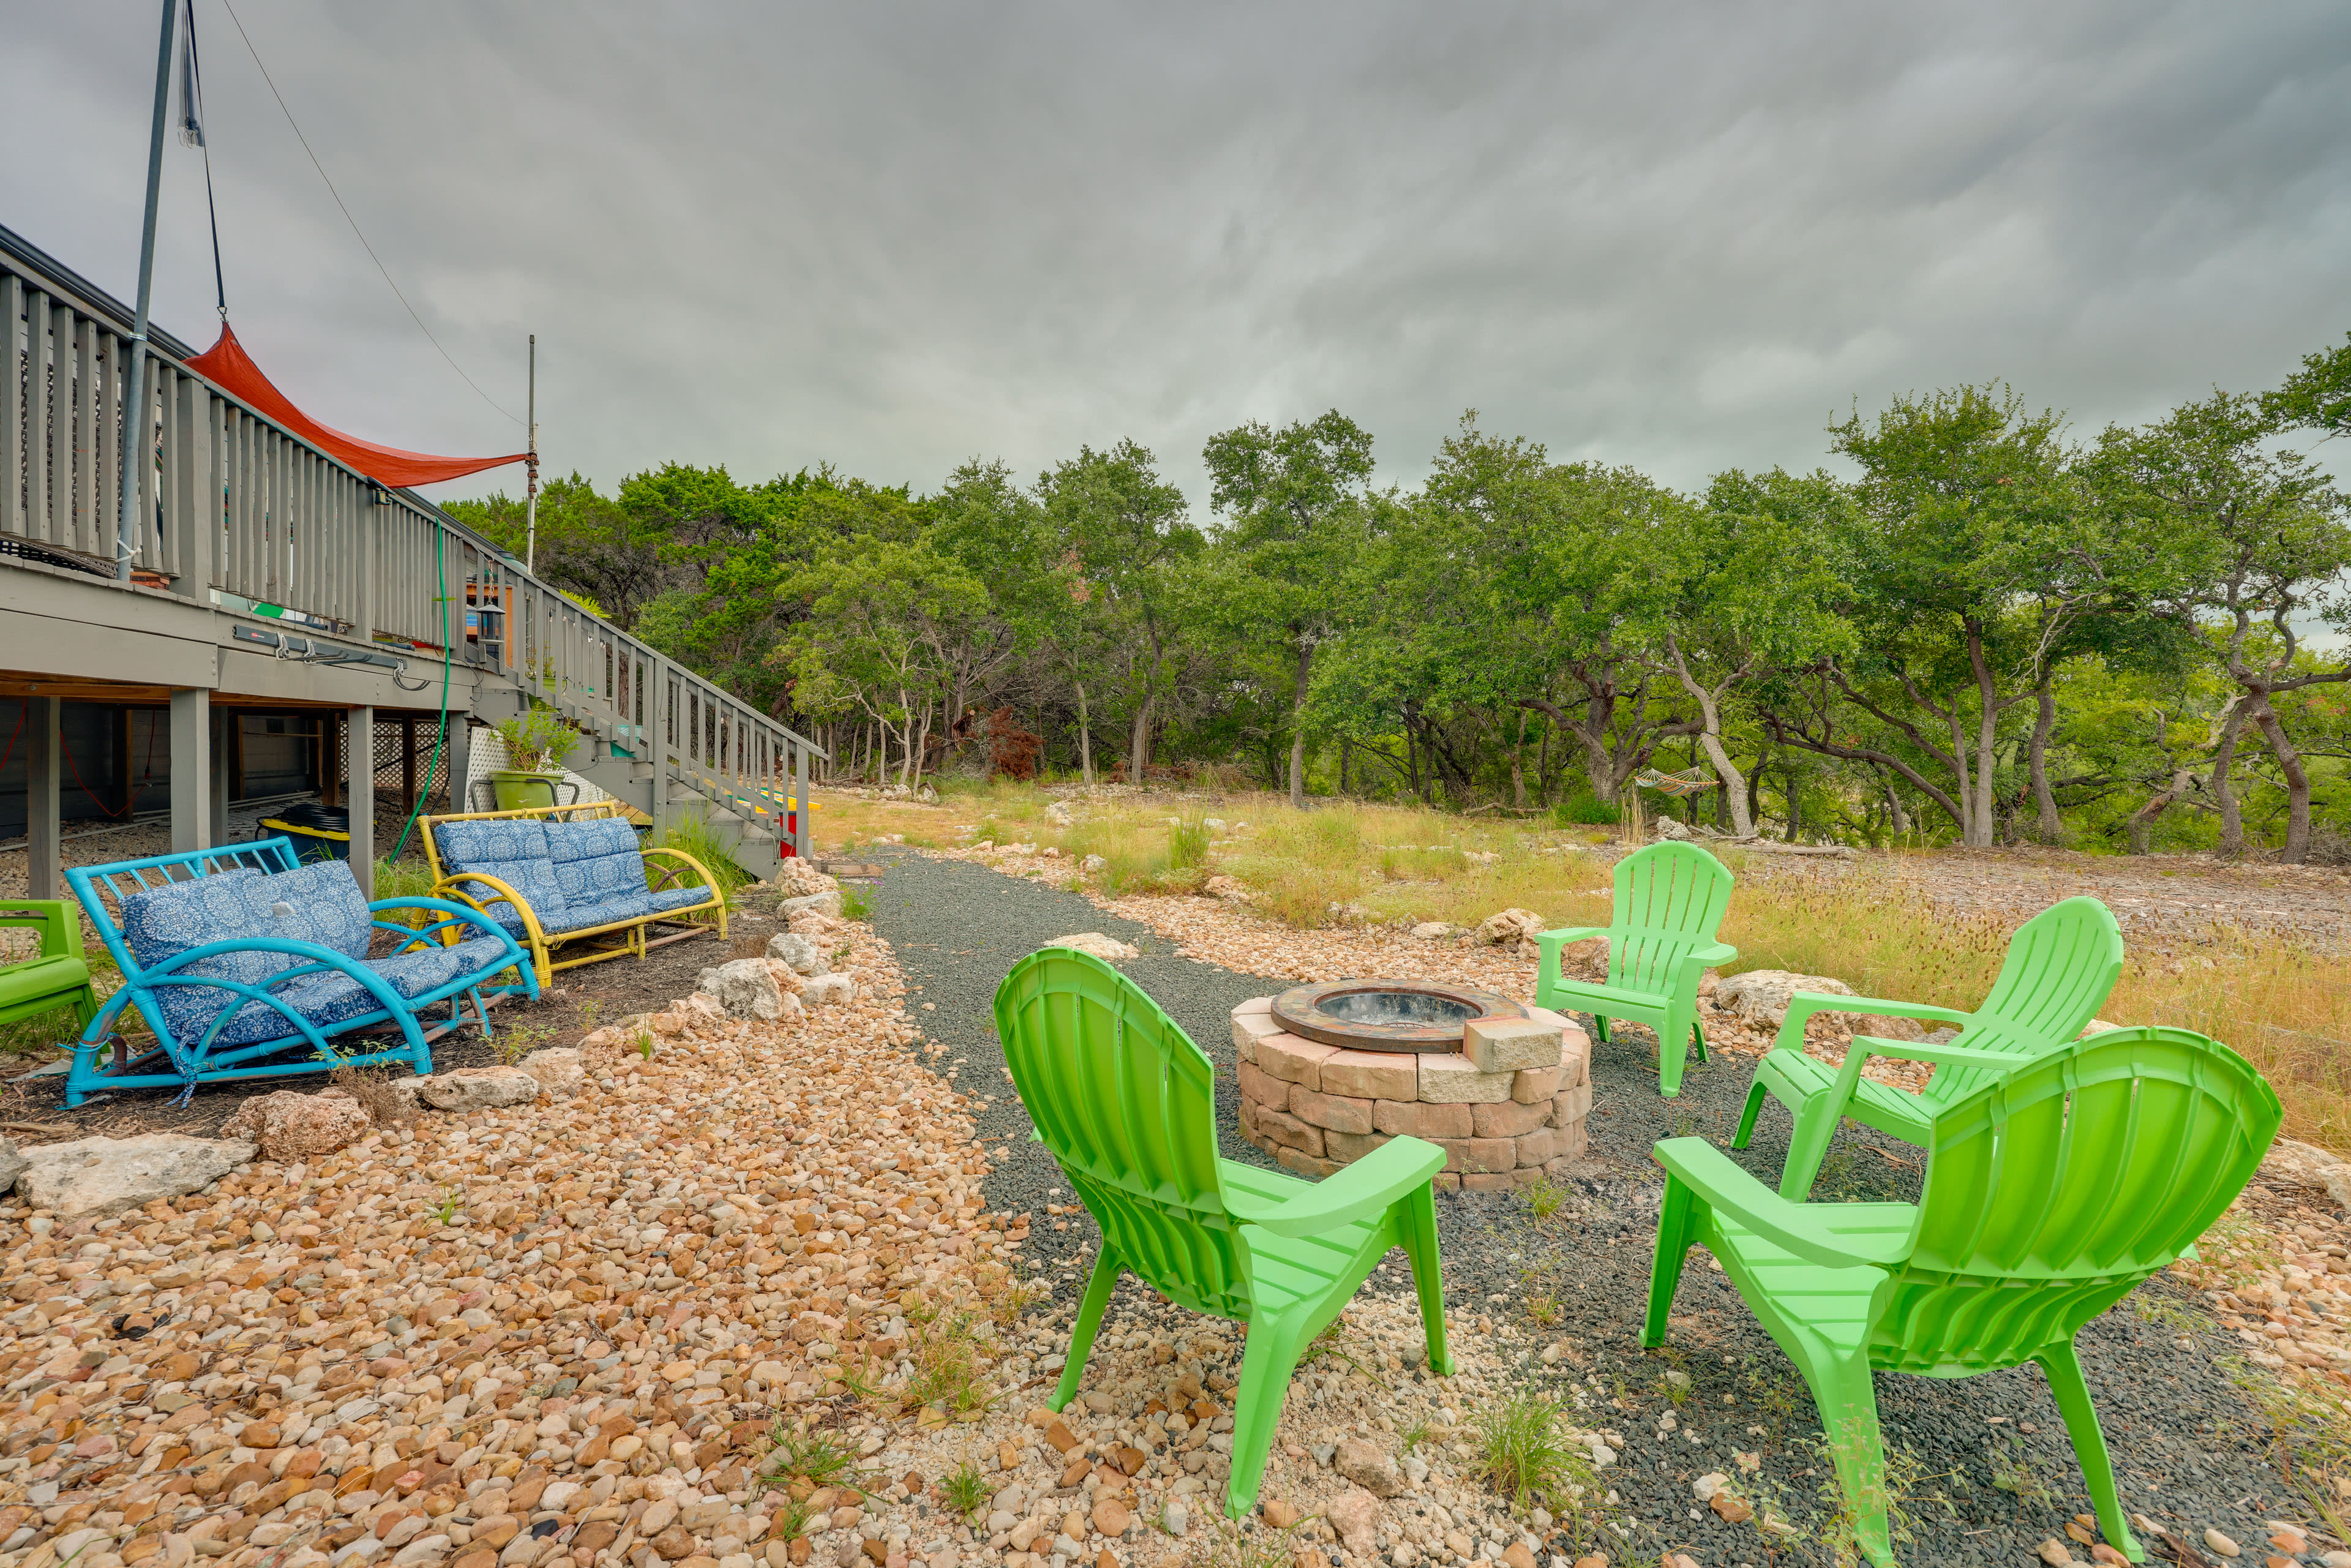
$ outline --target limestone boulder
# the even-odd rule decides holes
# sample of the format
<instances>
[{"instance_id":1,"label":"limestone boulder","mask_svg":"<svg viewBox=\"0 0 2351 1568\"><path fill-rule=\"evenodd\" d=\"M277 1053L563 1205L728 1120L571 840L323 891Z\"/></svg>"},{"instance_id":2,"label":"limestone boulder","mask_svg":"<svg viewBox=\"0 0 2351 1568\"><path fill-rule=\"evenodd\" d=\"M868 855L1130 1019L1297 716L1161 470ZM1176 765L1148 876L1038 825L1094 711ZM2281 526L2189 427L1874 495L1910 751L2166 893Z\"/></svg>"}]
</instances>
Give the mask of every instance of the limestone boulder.
<instances>
[{"instance_id":1,"label":"limestone boulder","mask_svg":"<svg viewBox=\"0 0 2351 1568\"><path fill-rule=\"evenodd\" d=\"M16 1181L20 1195L34 1206L67 1218L123 1212L160 1199L197 1192L257 1155L257 1144L243 1139L208 1139L164 1132L119 1140L97 1137L37 1146L22 1152L28 1164Z\"/></svg>"},{"instance_id":2,"label":"limestone boulder","mask_svg":"<svg viewBox=\"0 0 2351 1568\"><path fill-rule=\"evenodd\" d=\"M830 964L826 953L806 936L789 931L771 936L767 946L767 957L785 964L797 974L802 976L819 976L830 972Z\"/></svg>"},{"instance_id":3,"label":"limestone boulder","mask_svg":"<svg viewBox=\"0 0 2351 1568\"><path fill-rule=\"evenodd\" d=\"M1139 948L1099 932L1086 932L1060 936L1051 939L1043 946L1070 948L1113 963L1139 956Z\"/></svg>"},{"instance_id":4,"label":"limestone boulder","mask_svg":"<svg viewBox=\"0 0 2351 1568\"><path fill-rule=\"evenodd\" d=\"M1776 1029L1785 1020L1792 997L1798 992L1840 996L1855 996L1850 985L1829 977L1769 969L1748 971L1720 978L1714 987L1712 998L1715 1007L1759 1028ZM1915 1019L1848 1012L1813 1014L1830 1027L1884 1039L1911 1040L1921 1037L1922 1026Z\"/></svg>"},{"instance_id":5,"label":"limestone boulder","mask_svg":"<svg viewBox=\"0 0 2351 1568\"><path fill-rule=\"evenodd\" d=\"M819 914L838 919L844 915L841 895L837 887L806 895L785 899L778 904L778 913L789 920L790 916L805 912Z\"/></svg>"},{"instance_id":6,"label":"limestone boulder","mask_svg":"<svg viewBox=\"0 0 2351 1568\"><path fill-rule=\"evenodd\" d=\"M2329 1151L2292 1139L2278 1138L2262 1162L2262 1174L2273 1180L2325 1191L2335 1203L2351 1209L2351 1165Z\"/></svg>"},{"instance_id":7,"label":"limestone boulder","mask_svg":"<svg viewBox=\"0 0 2351 1568\"><path fill-rule=\"evenodd\" d=\"M729 1018L771 1021L783 1016L782 989L768 959L746 957L702 970L697 982L697 994L710 996Z\"/></svg>"},{"instance_id":8,"label":"limestone boulder","mask_svg":"<svg viewBox=\"0 0 2351 1568\"><path fill-rule=\"evenodd\" d=\"M13 1142L5 1137L0 1137L0 1194L11 1190L29 1163L18 1151Z\"/></svg>"},{"instance_id":9,"label":"limestone boulder","mask_svg":"<svg viewBox=\"0 0 2351 1568\"><path fill-rule=\"evenodd\" d=\"M797 856L786 858L772 884L790 897L806 897L838 890L839 884L836 879L820 871L809 862Z\"/></svg>"},{"instance_id":10,"label":"limestone boulder","mask_svg":"<svg viewBox=\"0 0 2351 1568\"><path fill-rule=\"evenodd\" d=\"M804 982L800 999L808 1007L842 1006L853 1001L856 992L855 981L849 976L841 974L829 974L813 977Z\"/></svg>"},{"instance_id":11,"label":"limestone boulder","mask_svg":"<svg viewBox=\"0 0 2351 1568\"><path fill-rule=\"evenodd\" d=\"M221 1130L223 1138L256 1144L263 1157L281 1163L291 1163L340 1150L365 1136L372 1123L366 1108L355 1098L345 1095L308 1094L280 1091L246 1100Z\"/></svg>"},{"instance_id":12,"label":"limestone boulder","mask_svg":"<svg viewBox=\"0 0 2351 1568\"><path fill-rule=\"evenodd\" d=\"M1511 946L1529 941L1545 927L1542 917L1534 912L1520 908L1510 908L1484 918L1474 930L1478 943L1489 946Z\"/></svg>"},{"instance_id":13,"label":"limestone boulder","mask_svg":"<svg viewBox=\"0 0 2351 1568\"><path fill-rule=\"evenodd\" d=\"M587 1082L581 1050L575 1048L559 1048L537 1051L524 1060L521 1069L539 1083L542 1092L551 1098L569 1098L581 1090Z\"/></svg>"},{"instance_id":14,"label":"limestone boulder","mask_svg":"<svg viewBox=\"0 0 2351 1568\"><path fill-rule=\"evenodd\" d=\"M543 1092L539 1081L519 1066L456 1069L414 1080L418 1099L423 1104L442 1112L461 1113L507 1107L533 1102Z\"/></svg>"}]
</instances>

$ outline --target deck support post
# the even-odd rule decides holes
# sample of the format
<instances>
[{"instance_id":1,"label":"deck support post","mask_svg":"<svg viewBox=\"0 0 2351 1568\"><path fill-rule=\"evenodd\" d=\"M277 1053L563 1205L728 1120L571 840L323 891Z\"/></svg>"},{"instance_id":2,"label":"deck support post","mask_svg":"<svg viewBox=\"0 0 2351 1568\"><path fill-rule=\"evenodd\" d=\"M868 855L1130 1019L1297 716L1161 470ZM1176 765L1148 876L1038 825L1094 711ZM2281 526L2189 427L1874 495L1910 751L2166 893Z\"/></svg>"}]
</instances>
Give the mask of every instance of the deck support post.
<instances>
[{"instance_id":1,"label":"deck support post","mask_svg":"<svg viewBox=\"0 0 2351 1568\"><path fill-rule=\"evenodd\" d=\"M26 757L27 861L28 895L37 898L65 897L62 876L61 769L61 699L37 695L26 697L26 727L29 732Z\"/></svg>"},{"instance_id":2,"label":"deck support post","mask_svg":"<svg viewBox=\"0 0 2351 1568\"><path fill-rule=\"evenodd\" d=\"M216 707L212 710L212 737L209 759L208 817L208 843L215 847L229 842L228 810L233 784L233 759L237 739L235 730L242 726L241 716L234 711Z\"/></svg>"},{"instance_id":3,"label":"deck support post","mask_svg":"<svg viewBox=\"0 0 2351 1568\"><path fill-rule=\"evenodd\" d=\"M211 696L209 688L175 688L171 694L169 713L171 763L170 792L172 853L183 853L211 847L213 762Z\"/></svg>"},{"instance_id":4,"label":"deck support post","mask_svg":"<svg viewBox=\"0 0 2351 1568\"><path fill-rule=\"evenodd\" d=\"M365 897L372 900L374 793L373 707L356 706L347 709L345 794L349 816L349 851L350 869Z\"/></svg>"},{"instance_id":5,"label":"deck support post","mask_svg":"<svg viewBox=\"0 0 2351 1568\"><path fill-rule=\"evenodd\" d=\"M472 810L468 788L471 752L470 718L466 712L452 710L447 716L447 733L444 748L446 805L443 809L450 813L465 813Z\"/></svg>"}]
</instances>

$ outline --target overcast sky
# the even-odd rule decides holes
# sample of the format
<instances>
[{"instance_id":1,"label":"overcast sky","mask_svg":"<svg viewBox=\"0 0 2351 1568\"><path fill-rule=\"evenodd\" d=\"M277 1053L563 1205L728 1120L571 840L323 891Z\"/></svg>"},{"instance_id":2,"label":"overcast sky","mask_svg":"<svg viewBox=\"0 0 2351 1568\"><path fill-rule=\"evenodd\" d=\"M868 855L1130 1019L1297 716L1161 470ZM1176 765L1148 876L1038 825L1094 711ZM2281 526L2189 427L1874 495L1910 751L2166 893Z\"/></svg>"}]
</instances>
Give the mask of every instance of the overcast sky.
<instances>
[{"instance_id":1,"label":"overcast sky","mask_svg":"<svg viewBox=\"0 0 2351 1568\"><path fill-rule=\"evenodd\" d=\"M525 333L538 332L544 459L605 483L664 460L722 465L750 481L819 463L925 490L967 455L1003 456L1025 476L1086 444L1134 437L1205 507L1198 451L1217 429L1343 410L1374 433L1384 473L1411 482L1467 406L1489 428L1693 486L1721 466L1820 464L1828 420L1904 391L2001 377L2092 433L2210 389L2266 387L2351 327L2351 18L2341 0L1903 6L1808 1L1541 6L974 5L329 5L231 0L302 129L385 264L450 354L515 416L523 413ZM195 0L231 316L249 350L313 416L371 439L445 454L516 450L522 431L470 391L405 315L310 167L219 0ZM151 0L0 1L0 220L127 299L133 289L157 11ZM201 347L214 332L199 153L167 141L156 319ZM437 487L444 497L521 486L519 468Z\"/></svg>"}]
</instances>

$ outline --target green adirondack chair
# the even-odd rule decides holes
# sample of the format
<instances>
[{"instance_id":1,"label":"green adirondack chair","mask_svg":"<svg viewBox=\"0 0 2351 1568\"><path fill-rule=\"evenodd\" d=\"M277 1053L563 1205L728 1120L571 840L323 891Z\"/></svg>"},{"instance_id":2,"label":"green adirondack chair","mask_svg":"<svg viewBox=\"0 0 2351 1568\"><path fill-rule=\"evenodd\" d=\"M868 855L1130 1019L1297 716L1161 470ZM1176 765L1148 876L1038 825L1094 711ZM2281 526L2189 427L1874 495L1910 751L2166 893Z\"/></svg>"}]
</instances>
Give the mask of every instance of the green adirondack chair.
<instances>
[{"instance_id":1,"label":"green adirondack chair","mask_svg":"<svg viewBox=\"0 0 2351 1568\"><path fill-rule=\"evenodd\" d=\"M1698 988L1704 969L1735 960L1738 950L1715 939L1735 878L1713 855L1694 845L1667 841L1620 859L1614 869L1612 924L1606 928L1566 928L1539 934L1538 1005L1549 1009L1591 1013L1600 1040L1606 1040L1609 1018L1648 1025L1658 1037L1661 1095L1678 1095L1687 1049L1694 1040L1698 1061L1707 1061L1704 1035L1697 1015ZM1603 985L1566 979L1560 971L1564 946L1597 936L1609 939L1609 979Z\"/></svg>"},{"instance_id":2,"label":"green adirondack chair","mask_svg":"<svg viewBox=\"0 0 2351 1568\"><path fill-rule=\"evenodd\" d=\"M1431 1178L1445 1164L1436 1145L1401 1135L1318 1184L1226 1161L1217 1156L1211 1062L1140 988L1099 959L1070 949L1047 947L1017 962L997 991L993 1010L1008 1065L1035 1128L1098 1224L1103 1242L1076 1321L1052 1409L1061 1410L1077 1394L1093 1338L1121 1270L1130 1270L1179 1305L1247 1324L1225 1511L1236 1520L1249 1513L1298 1357L1392 1247L1404 1247L1412 1261L1432 1368L1449 1375Z\"/></svg>"},{"instance_id":3,"label":"green adirondack chair","mask_svg":"<svg viewBox=\"0 0 2351 1568\"><path fill-rule=\"evenodd\" d=\"M2096 899L2078 895L2053 905L2017 929L1984 1005L1972 1014L1927 1005L1796 992L1772 1047L1759 1061L1731 1147L1747 1148L1766 1094L1786 1103L1796 1120L1780 1187L1782 1197L1800 1199L1809 1191L1841 1117L1848 1116L1916 1145L1928 1146L1939 1112L1981 1085L1993 1069L1941 1066L1918 1095L1860 1076L1870 1055L1922 1060L1899 1044L1857 1036L1839 1069L1804 1054L1804 1027L1814 1012L1828 1010L1939 1020L1960 1028L1951 1045L2011 1060L2074 1039L2104 1006L2119 977L2124 955L2122 935L2112 913Z\"/></svg>"},{"instance_id":4,"label":"green adirondack chair","mask_svg":"<svg viewBox=\"0 0 2351 1568\"><path fill-rule=\"evenodd\" d=\"M1767 1331L1802 1371L1813 1393L1863 1548L1875 1564L1894 1564L1873 1375L1880 1370L1954 1378L2038 1362L2072 1437L2105 1539L2134 1562L2146 1556L2130 1531L2074 1341L2080 1328L2174 1260L2223 1212L2251 1177L2283 1120L2278 1097L2250 1065L2226 1048L2188 1030L2147 1027L2103 1032L2024 1059L1951 1046L1899 1045L1896 1054L1981 1072L1976 1089L1948 1104L1934 1123L1927 1181L1919 1204L1797 1203L1780 1197L1700 1138L1666 1139L1654 1151L1667 1173L1643 1343L1661 1346L1688 1247L1708 1247Z\"/></svg>"},{"instance_id":5,"label":"green adirondack chair","mask_svg":"<svg viewBox=\"0 0 2351 1568\"><path fill-rule=\"evenodd\" d=\"M75 1010L75 1032L87 1026L99 1009L83 946L80 912L74 901L55 899L0 898L0 926L28 928L38 932L40 956L0 967L0 1025L69 1007Z\"/></svg>"}]
</instances>

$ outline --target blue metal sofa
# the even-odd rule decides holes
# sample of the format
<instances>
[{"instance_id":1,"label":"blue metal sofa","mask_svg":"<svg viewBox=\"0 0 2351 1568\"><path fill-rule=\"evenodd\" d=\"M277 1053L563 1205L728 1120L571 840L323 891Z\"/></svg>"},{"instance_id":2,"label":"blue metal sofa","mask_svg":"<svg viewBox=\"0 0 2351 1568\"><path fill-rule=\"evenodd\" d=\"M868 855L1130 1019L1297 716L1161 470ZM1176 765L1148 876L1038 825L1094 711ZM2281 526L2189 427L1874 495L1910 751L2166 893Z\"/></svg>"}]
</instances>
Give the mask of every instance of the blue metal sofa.
<instances>
[{"instance_id":1,"label":"blue metal sofa","mask_svg":"<svg viewBox=\"0 0 2351 1568\"><path fill-rule=\"evenodd\" d=\"M538 994L528 955L498 925L464 904L428 897L365 901L348 865L338 859L302 864L289 838L279 836L247 843L66 871L68 882L126 979L83 1030L68 1078L68 1105L100 1091L176 1086L190 1093L201 1083L407 1061L420 1075L432 1071L429 1041L462 1026L467 998L486 1033L486 992ZM157 1047L134 1059L113 1032L117 1019L132 1005L153 1033ZM408 938L392 956L369 958L372 933L381 928ZM339 1051L329 1040L389 1023L397 1039L376 1035ZM439 915L420 927L380 917L399 910ZM427 1010L446 1002L448 1018L427 1022ZM112 1039L116 1060L101 1064L100 1053ZM487 984L509 969L512 981Z\"/></svg>"}]
</instances>

